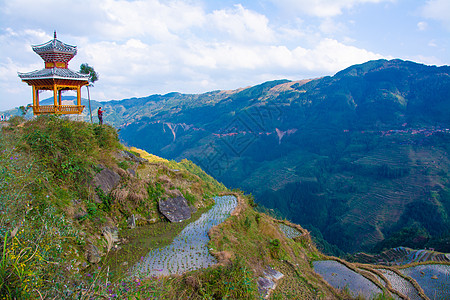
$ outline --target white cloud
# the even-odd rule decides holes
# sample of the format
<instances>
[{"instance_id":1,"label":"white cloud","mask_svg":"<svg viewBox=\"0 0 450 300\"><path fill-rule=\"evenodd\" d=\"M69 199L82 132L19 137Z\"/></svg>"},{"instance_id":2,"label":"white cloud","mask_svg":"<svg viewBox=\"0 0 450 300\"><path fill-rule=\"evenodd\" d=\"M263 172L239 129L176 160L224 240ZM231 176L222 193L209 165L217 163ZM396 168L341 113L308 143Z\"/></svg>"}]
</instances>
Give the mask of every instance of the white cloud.
<instances>
[{"instance_id":1,"label":"white cloud","mask_svg":"<svg viewBox=\"0 0 450 300\"><path fill-rule=\"evenodd\" d=\"M428 24L425 22L422 21L417 23L417 27L419 31L424 31L428 28Z\"/></svg>"},{"instance_id":2,"label":"white cloud","mask_svg":"<svg viewBox=\"0 0 450 300\"><path fill-rule=\"evenodd\" d=\"M273 0L274 4L282 7L287 10L292 11L300 12L305 14L323 18L333 17L342 14L344 10L350 9L358 5L362 4L371 3L392 2L394 0L313 0Z\"/></svg>"},{"instance_id":3,"label":"white cloud","mask_svg":"<svg viewBox=\"0 0 450 300\"><path fill-rule=\"evenodd\" d=\"M103 97L99 100L118 99L174 91L189 93L195 93L218 89L230 89L260 83L261 81L279 78L298 79L330 75L353 64L360 63L373 59L383 58L379 54L343 44L334 39L324 39L311 48L297 47L291 48L281 45L270 45L248 44L242 43L238 40L233 42L212 42L196 39L184 43L166 44L150 44L137 39L131 39L122 43L112 42L101 42L83 46L86 50L79 50L79 61L92 61L95 68L100 74L100 79L93 90L93 97Z\"/></svg>"},{"instance_id":4,"label":"white cloud","mask_svg":"<svg viewBox=\"0 0 450 300\"><path fill-rule=\"evenodd\" d=\"M369 60L385 58L384 56L362 49L352 46L345 45L333 39L323 39L313 50L309 52L307 57L314 62L313 69L321 69L325 71L332 72L338 71L354 64L365 62Z\"/></svg>"},{"instance_id":5,"label":"white cloud","mask_svg":"<svg viewBox=\"0 0 450 300\"><path fill-rule=\"evenodd\" d=\"M204 25L205 17L203 10L200 6L190 5L182 1L156 1L158 0L142 1L106 0L104 1L99 1L99 9L106 13L107 19L106 24L102 23L97 24L97 30L106 36L111 36L114 40L118 37L143 36L151 37L159 41L164 40L177 38L176 34L187 30L192 27L200 27Z\"/></svg>"},{"instance_id":6,"label":"white cloud","mask_svg":"<svg viewBox=\"0 0 450 300\"><path fill-rule=\"evenodd\" d=\"M275 37L273 30L269 26L269 21L266 16L262 15L250 10L246 9L241 5L235 5L233 9L220 10L216 10L208 16L209 24L217 32L221 32L225 33L234 40L237 40L243 42L262 42L264 43L273 42Z\"/></svg>"},{"instance_id":7,"label":"white cloud","mask_svg":"<svg viewBox=\"0 0 450 300\"><path fill-rule=\"evenodd\" d=\"M444 27L448 30L450 30L450 1L446 0L428 0L426 4L422 7L422 15L427 18L441 22Z\"/></svg>"}]
</instances>

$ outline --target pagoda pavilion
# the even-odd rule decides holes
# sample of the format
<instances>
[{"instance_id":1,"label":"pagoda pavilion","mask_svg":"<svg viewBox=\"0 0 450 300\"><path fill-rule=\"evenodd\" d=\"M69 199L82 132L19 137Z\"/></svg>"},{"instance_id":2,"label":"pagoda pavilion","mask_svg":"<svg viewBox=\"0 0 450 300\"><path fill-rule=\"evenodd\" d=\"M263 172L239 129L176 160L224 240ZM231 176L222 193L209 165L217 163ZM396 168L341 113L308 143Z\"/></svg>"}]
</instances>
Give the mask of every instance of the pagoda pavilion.
<instances>
[{"instance_id":1,"label":"pagoda pavilion","mask_svg":"<svg viewBox=\"0 0 450 300\"><path fill-rule=\"evenodd\" d=\"M68 62L76 55L77 51L76 46L66 44L57 39L56 30L54 33L54 39L40 45L32 46L33 51L39 55L45 61L45 68L41 70L25 73L18 72L18 76L25 82L32 87L33 103L32 107L34 115L45 114L81 114L84 107L81 103L81 87L90 83L88 81L89 75L81 74L68 69ZM76 105L62 105L61 100L61 93L65 90L76 90L77 94L77 101ZM54 105L40 105L39 100L39 91L48 90L53 91Z\"/></svg>"}]
</instances>

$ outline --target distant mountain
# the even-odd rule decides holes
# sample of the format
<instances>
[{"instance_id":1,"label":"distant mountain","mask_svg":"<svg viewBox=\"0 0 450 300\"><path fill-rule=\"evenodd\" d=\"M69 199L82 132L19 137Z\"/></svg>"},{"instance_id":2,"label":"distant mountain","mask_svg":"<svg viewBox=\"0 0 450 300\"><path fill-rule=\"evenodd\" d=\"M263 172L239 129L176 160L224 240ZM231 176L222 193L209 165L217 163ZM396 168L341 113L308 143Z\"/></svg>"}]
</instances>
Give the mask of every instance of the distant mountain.
<instances>
[{"instance_id":1,"label":"distant mountain","mask_svg":"<svg viewBox=\"0 0 450 300\"><path fill-rule=\"evenodd\" d=\"M194 95L174 93L102 103L105 110L105 121L120 129L120 137L125 143L139 147L157 155L177 160L188 158L229 187L241 188L254 194L258 203L311 230L324 251L337 254L341 251L352 252L398 246L419 247L432 246L440 251L449 252L450 222L450 159L450 66L435 67L399 60L377 60L349 67L333 76L301 81L278 80L232 91L217 91Z\"/></svg>"}]
</instances>

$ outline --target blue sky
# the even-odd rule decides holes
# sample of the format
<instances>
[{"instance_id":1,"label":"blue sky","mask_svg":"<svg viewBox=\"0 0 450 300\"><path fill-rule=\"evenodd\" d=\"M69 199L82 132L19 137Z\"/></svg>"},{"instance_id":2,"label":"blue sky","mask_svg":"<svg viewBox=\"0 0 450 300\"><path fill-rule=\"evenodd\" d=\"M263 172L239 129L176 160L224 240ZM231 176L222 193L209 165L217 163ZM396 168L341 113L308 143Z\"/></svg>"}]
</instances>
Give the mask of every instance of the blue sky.
<instances>
[{"instance_id":1,"label":"blue sky","mask_svg":"<svg viewBox=\"0 0 450 300\"><path fill-rule=\"evenodd\" d=\"M246 1L220 0L184 0L174 1L152 0L139 1L109 0L58 0L0 0L0 111L31 103L31 88L17 77L17 72L27 72L43 68L43 61L31 49L31 45L41 44L51 39L55 29L61 41L78 46L78 54L69 64L69 69L78 70L81 63L89 63L101 75L91 92L91 98L102 101L160 94L176 91L184 93L199 93L214 90L235 89L277 79L297 80L331 75L348 66L379 58L396 58L434 65L448 65L450 60L450 0L274 0ZM45 92L41 97L51 97L50 93Z\"/></svg>"}]
</instances>

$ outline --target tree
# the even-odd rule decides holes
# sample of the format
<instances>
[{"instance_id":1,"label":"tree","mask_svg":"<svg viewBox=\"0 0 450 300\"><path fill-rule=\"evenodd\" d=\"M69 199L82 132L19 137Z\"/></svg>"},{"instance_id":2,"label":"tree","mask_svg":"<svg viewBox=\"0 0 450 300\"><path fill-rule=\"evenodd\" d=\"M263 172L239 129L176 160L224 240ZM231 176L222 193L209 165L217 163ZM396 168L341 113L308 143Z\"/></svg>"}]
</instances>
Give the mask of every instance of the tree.
<instances>
[{"instance_id":1,"label":"tree","mask_svg":"<svg viewBox=\"0 0 450 300\"><path fill-rule=\"evenodd\" d=\"M19 110L20 110L23 116L24 116L26 115L28 111L31 106L29 105L25 106L27 107L23 106L19 106Z\"/></svg>"},{"instance_id":2,"label":"tree","mask_svg":"<svg viewBox=\"0 0 450 300\"><path fill-rule=\"evenodd\" d=\"M91 123L93 123L91 107L90 98L89 88L91 85L91 87L95 86L92 84L99 79L99 74L96 72L95 72L94 68L90 66L86 63L84 63L80 65L80 73L83 74L89 74L89 76L88 81L91 83L86 86L87 87L88 95L88 101L89 105L90 117Z\"/></svg>"}]
</instances>

